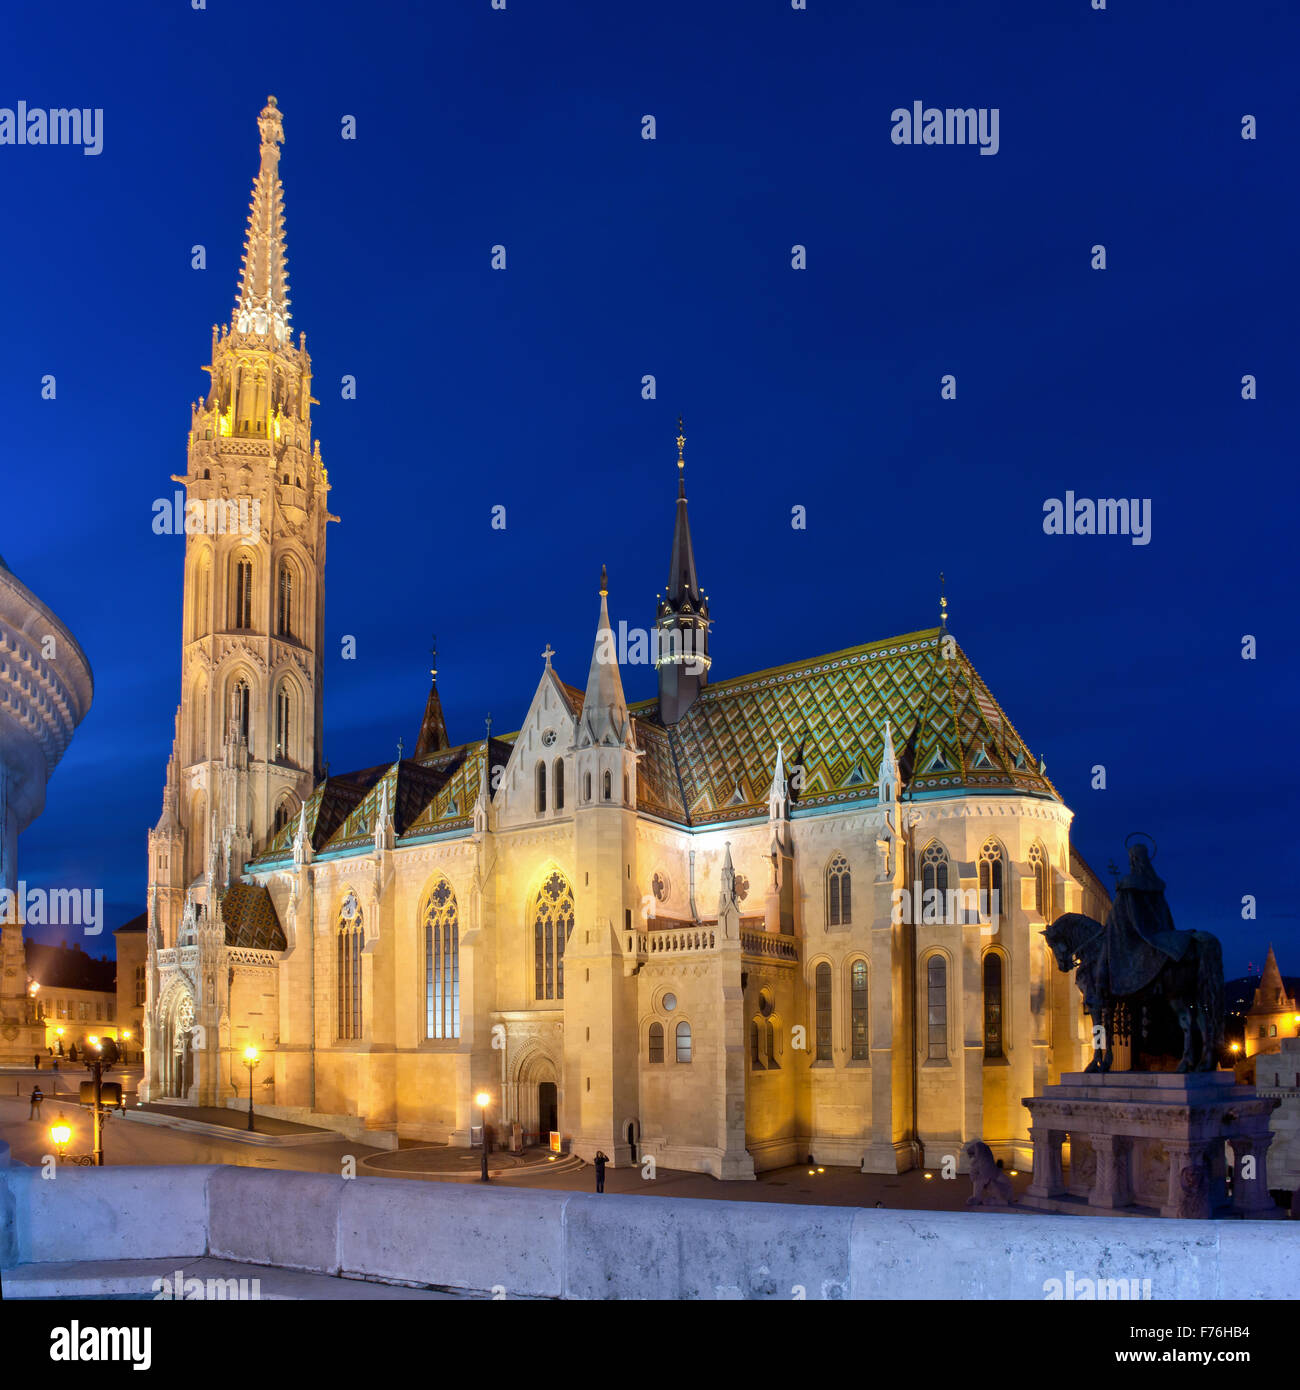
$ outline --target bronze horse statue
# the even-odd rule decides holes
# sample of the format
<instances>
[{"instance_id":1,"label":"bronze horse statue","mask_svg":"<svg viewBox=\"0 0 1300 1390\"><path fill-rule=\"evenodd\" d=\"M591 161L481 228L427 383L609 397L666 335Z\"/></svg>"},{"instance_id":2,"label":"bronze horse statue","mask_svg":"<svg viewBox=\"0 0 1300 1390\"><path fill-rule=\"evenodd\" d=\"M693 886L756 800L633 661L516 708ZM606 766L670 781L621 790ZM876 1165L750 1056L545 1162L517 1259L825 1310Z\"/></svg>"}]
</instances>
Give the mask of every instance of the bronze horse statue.
<instances>
[{"instance_id":1,"label":"bronze horse statue","mask_svg":"<svg viewBox=\"0 0 1300 1390\"><path fill-rule=\"evenodd\" d=\"M1160 998L1175 1012L1183 1034L1183 1052L1177 1072L1216 1070L1224 1033L1222 946L1212 933L1176 930L1164 894L1165 885L1154 873L1145 844L1130 847L1130 874L1118 882L1116 899L1104 925L1085 914L1069 913L1057 918L1043 933L1061 971L1077 970L1076 981L1094 1029L1094 1050L1087 1074L1111 1070L1116 1010L1126 1004L1130 1019L1136 1019L1143 1004Z\"/></svg>"}]
</instances>

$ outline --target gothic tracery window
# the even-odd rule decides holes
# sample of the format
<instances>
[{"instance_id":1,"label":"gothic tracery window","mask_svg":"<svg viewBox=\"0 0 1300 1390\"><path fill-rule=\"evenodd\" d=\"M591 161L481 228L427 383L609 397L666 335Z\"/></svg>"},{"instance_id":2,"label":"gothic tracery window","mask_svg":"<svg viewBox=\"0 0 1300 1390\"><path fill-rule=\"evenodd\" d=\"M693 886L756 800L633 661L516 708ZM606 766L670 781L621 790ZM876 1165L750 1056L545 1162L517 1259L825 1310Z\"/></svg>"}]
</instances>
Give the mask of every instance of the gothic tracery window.
<instances>
[{"instance_id":1,"label":"gothic tracery window","mask_svg":"<svg viewBox=\"0 0 1300 1390\"><path fill-rule=\"evenodd\" d=\"M233 690L232 713L240 736L245 742L249 742L250 714L250 691L246 681L241 677L236 683Z\"/></svg>"},{"instance_id":2,"label":"gothic tracery window","mask_svg":"<svg viewBox=\"0 0 1300 1390\"><path fill-rule=\"evenodd\" d=\"M428 897L424 918L426 1021L426 1037L432 1039L456 1039L460 1034L458 927L458 906L454 891L445 879L440 879Z\"/></svg>"},{"instance_id":3,"label":"gothic tracery window","mask_svg":"<svg viewBox=\"0 0 1300 1390\"><path fill-rule=\"evenodd\" d=\"M535 773L536 787L536 798L535 809L538 814L545 813L547 806L546 783L546 765L544 760L539 760L536 765Z\"/></svg>"},{"instance_id":4,"label":"gothic tracery window","mask_svg":"<svg viewBox=\"0 0 1300 1390\"><path fill-rule=\"evenodd\" d=\"M979 886L981 914L986 918L1000 917L1003 889L1003 853L998 841L990 837L981 848L979 860Z\"/></svg>"},{"instance_id":5,"label":"gothic tracery window","mask_svg":"<svg viewBox=\"0 0 1300 1390\"><path fill-rule=\"evenodd\" d=\"M277 631L279 636L290 637L294 636L294 579L292 567L286 562L282 562L279 571L277 609Z\"/></svg>"},{"instance_id":6,"label":"gothic tracery window","mask_svg":"<svg viewBox=\"0 0 1300 1390\"><path fill-rule=\"evenodd\" d=\"M946 962L942 956L935 954L929 958L927 965L927 986L928 1060L947 1061L947 985Z\"/></svg>"},{"instance_id":7,"label":"gothic tracery window","mask_svg":"<svg viewBox=\"0 0 1300 1390\"><path fill-rule=\"evenodd\" d=\"M848 926L851 922L851 877L848 862L842 854L837 854L831 861L827 871L827 923L829 927Z\"/></svg>"},{"instance_id":8,"label":"gothic tracery window","mask_svg":"<svg viewBox=\"0 0 1300 1390\"><path fill-rule=\"evenodd\" d=\"M832 1059L832 975L830 963L822 962L815 969L815 1061L829 1063Z\"/></svg>"},{"instance_id":9,"label":"gothic tracery window","mask_svg":"<svg viewBox=\"0 0 1300 1390\"><path fill-rule=\"evenodd\" d=\"M850 1016L851 1060L864 1061L869 1059L868 1010L868 981L866 961L860 959L853 962L851 967Z\"/></svg>"},{"instance_id":10,"label":"gothic tracery window","mask_svg":"<svg viewBox=\"0 0 1300 1390\"><path fill-rule=\"evenodd\" d=\"M1003 1057L1003 965L1001 956L991 949L985 956L983 970L984 1046L984 1055L986 1059Z\"/></svg>"},{"instance_id":11,"label":"gothic tracery window","mask_svg":"<svg viewBox=\"0 0 1300 1390\"><path fill-rule=\"evenodd\" d=\"M251 629L251 608L253 577L253 565L251 559L241 558L235 564L234 605L232 628L242 630Z\"/></svg>"},{"instance_id":12,"label":"gothic tracery window","mask_svg":"<svg viewBox=\"0 0 1300 1390\"><path fill-rule=\"evenodd\" d=\"M535 900L533 918L535 969L535 999L563 999L563 958L566 943L574 925L575 913L572 889L564 875L557 871L550 874L541 887Z\"/></svg>"},{"instance_id":13,"label":"gothic tracery window","mask_svg":"<svg viewBox=\"0 0 1300 1390\"><path fill-rule=\"evenodd\" d=\"M922 895L937 891L941 898L946 896L948 885L948 861L945 849L936 841L932 841L924 850L922 856Z\"/></svg>"},{"instance_id":14,"label":"gothic tracery window","mask_svg":"<svg viewBox=\"0 0 1300 1390\"><path fill-rule=\"evenodd\" d=\"M1046 920L1050 909L1050 890L1049 865L1045 851L1040 843L1036 842L1030 848L1029 859L1034 877L1035 887L1035 907L1038 915Z\"/></svg>"},{"instance_id":15,"label":"gothic tracery window","mask_svg":"<svg viewBox=\"0 0 1300 1390\"><path fill-rule=\"evenodd\" d=\"M277 692L275 758L285 761L291 761L290 749L291 715L291 700L289 690L283 684Z\"/></svg>"},{"instance_id":16,"label":"gothic tracery window","mask_svg":"<svg viewBox=\"0 0 1300 1390\"><path fill-rule=\"evenodd\" d=\"M362 947L364 943L362 913L354 892L349 891L341 907L336 932L337 957L336 968L336 990L338 1010L338 1036L340 1040L356 1040L362 1038Z\"/></svg>"},{"instance_id":17,"label":"gothic tracery window","mask_svg":"<svg viewBox=\"0 0 1300 1390\"><path fill-rule=\"evenodd\" d=\"M562 758L557 758L554 762L552 772L553 798L554 810L559 811L564 809L565 786L564 781L564 764Z\"/></svg>"}]
</instances>

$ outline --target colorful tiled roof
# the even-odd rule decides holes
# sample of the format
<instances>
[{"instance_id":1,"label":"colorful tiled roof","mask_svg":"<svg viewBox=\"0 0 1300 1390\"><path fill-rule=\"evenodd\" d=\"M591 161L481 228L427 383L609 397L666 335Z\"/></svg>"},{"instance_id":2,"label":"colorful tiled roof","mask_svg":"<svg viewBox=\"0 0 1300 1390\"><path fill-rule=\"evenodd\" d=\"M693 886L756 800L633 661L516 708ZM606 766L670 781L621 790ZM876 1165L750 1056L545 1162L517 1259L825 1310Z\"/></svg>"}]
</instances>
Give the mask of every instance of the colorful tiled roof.
<instances>
[{"instance_id":1,"label":"colorful tiled roof","mask_svg":"<svg viewBox=\"0 0 1300 1390\"><path fill-rule=\"evenodd\" d=\"M251 885L236 881L219 898L227 946L273 951L287 950L287 940L267 887L260 885Z\"/></svg>"},{"instance_id":2,"label":"colorful tiled roof","mask_svg":"<svg viewBox=\"0 0 1300 1390\"><path fill-rule=\"evenodd\" d=\"M643 755L638 768L638 810L679 824L699 826L765 815L778 743L783 750L796 808L873 803L888 719L912 795L1013 794L1060 798L961 647L938 629L930 629L723 681L707 686L680 721L669 728L660 723L655 699L629 707L636 745ZM371 839L382 786L386 783L398 838L470 828L484 749L480 741L415 759L326 780L307 801L307 821L314 852L362 847ZM283 828L262 859L280 858L291 851L297 821ZM490 767L506 763L517 733L491 739ZM583 691L557 680L576 718L582 713Z\"/></svg>"}]
</instances>

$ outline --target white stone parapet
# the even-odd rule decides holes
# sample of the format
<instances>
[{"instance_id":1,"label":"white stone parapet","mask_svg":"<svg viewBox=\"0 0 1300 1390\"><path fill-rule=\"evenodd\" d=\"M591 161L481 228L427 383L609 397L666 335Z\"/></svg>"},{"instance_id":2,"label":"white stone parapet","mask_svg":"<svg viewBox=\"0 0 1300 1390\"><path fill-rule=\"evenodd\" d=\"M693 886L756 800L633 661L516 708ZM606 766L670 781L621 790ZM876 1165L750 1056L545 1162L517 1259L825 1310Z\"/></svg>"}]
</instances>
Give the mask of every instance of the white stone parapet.
<instances>
[{"instance_id":1,"label":"white stone parapet","mask_svg":"<svg viewBox=\"0 0 1300 1390\"><path fill-rule=\"evenodd\" d=\"M1106 1281L1123 1298L1137 1285L1151 1299L1294 1299L1296 1231L1279 1222L1202 1222L1010 1213L905 1211L535 1191L209 1166L60 1169L58 1182L43 1181L39 1169L0 1168L0 1269L69 1262L213 1258L353 1279L555 1299L1046 1299L1072 1280Z\"/></svg>"}]
</instances>

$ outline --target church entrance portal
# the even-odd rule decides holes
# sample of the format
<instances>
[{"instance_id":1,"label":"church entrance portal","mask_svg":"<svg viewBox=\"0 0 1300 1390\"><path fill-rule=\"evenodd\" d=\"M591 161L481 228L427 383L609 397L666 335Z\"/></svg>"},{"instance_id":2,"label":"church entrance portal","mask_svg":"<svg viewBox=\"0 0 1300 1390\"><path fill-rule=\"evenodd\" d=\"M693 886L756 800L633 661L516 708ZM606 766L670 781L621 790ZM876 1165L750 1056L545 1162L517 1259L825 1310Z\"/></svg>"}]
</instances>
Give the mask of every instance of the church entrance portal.
<instances>
[{"instance_id":1,"label":"church entrance portal","mask_svg":"<svg viewBox=\"0 0 1300 1390\"><path fill-rule=\"evenodd\" d=\"M551 1082L541 1082L538 1086L538 1108L540 1140L543 1144L548 1144L550 1132L558 1130L558 1096L556 1083Z\"/></svg>"}]
</instances>

